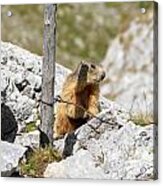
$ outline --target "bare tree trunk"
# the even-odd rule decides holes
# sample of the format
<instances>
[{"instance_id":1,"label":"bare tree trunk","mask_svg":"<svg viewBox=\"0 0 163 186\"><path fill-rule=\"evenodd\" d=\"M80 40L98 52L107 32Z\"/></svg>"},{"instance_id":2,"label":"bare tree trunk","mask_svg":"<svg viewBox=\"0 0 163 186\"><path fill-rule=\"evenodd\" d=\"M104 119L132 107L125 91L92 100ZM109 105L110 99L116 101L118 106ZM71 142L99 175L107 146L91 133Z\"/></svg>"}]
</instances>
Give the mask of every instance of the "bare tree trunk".
<instances>
[{"instance_id":1,"label":"bare tree trunk","mask_svg":"<svg viewBox=\"0 0 163 186\"><path fill-rule=\"evenodd\" d=\"M45 4L44 15L44 28L43 49L43 55L42 76L42 93L41 114L41 118L42 120L40 128L43 133L46 134L49 139L50 142L52 142L52 130L54 119L53 115L54 109L53 105L54 93L55 70L56 52L56 19L57 5L53 4L47 4L46 6Z\"/></svg>"}]
</instances>

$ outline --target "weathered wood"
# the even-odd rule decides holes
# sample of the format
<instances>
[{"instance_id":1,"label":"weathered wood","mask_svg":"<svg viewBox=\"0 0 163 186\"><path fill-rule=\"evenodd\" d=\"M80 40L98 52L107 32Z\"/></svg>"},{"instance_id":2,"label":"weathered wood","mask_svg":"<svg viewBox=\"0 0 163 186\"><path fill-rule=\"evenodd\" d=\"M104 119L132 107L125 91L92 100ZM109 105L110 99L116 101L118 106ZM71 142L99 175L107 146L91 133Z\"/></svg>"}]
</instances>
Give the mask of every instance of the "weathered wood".
<instances>
[{"instance_id":1,"label":"weathered wood","mask_svg":"<svg viewBox=\"0 0 163 186\"><path fill-rule=\"evenodd\" d=\"M56 21L57 5L53 4L47 4L49 5L45 5L44 14L44 28L43 49L43 55L42 76L42 93L41 114L41 125L40 127L41 131L45 133L48 137L50 142L52 141L52 129L54 120L53 113L53 109L54 89L55 71L56 51Z\"/></svg>"}]
</instances>

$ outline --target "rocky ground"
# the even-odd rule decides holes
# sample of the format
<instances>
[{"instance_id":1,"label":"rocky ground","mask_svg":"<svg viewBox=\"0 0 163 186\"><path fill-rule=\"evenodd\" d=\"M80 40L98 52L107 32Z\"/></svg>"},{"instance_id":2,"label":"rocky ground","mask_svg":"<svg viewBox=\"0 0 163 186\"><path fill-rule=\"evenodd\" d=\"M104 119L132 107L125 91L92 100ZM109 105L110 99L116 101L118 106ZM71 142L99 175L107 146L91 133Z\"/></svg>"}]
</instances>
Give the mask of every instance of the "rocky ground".
<instances>
[{"instance_id":1,"label":"rocky ground","mask_svg":"<svg viewBox=\"0 0 163 186\"><path fill-rule=\"evenodd\" d=\"M14 149L18 149L18 151L20 147L20 152L22 152L23 147L38 148L40 141L40 132L36 129L40 122L40 107L41 85L41 68L42 58L16 46L9 43L1 42L1 112L2 118L1 137L3 141L7 141L14 144L8 146L2 143L2 148L7 148L2 155L4 159L4 164L2 167L3 176L10 176L13 172L13 167L10 171L4 167L9 165L16 161L13 166L14 170L18 164L18 160L22 157L22 154L17 154L16 150L14 152ZM59 94L64 78L70 71L62 66L57 64L56 69L57 72L55 84L55 95ZM13 152L10 160L9 156L10 148L12 152L12 148L13 146ZM11 163L7 162L11 160Z\"/></svg>"},{"instance_id":2,"label":"rocky ground","mask_svg":"<svg viewBox=\"0 0 163 186\"><path fill-rule=\"evenodd\" d=\"M39 104L41 93L41 74L42 68L41 70L42 57L40 57L20 48L8 43L3 43L2 41L1 46L1 75L2 79L1 83L2 103L3 103L2 110L6 111L3 107L8 108L12 114L7 115L14 115L14 119L10 117L10 120L15 120L18 125L18 132L23 130L25 126L29 123L31 123L39 120L40 113ZM59 65L56 66L57 73L55 85L55 95L58 95L65 77L69 70ZM9 121L5 121L5 117L3 121L9 123L6 125L10 125ZM8 130L6 126L6 130ZM16 125L15 128L16 130Z\"/></svg>"},{"instance_id":3,"label":"rocky ground","mask_svg":"<svg viewBox=\"0 0 163 186\"><path fill-rule=\"evenodd\" d=\"M101 118L106 118L107 121L113 121L114 125L113 126L106 122L101 123L96 120L92 120L78 130L72 135L65 138L63 147L63 153L66 158L61 161L56 163L56 162L49 164L44 174L45 177L64 178L85 178L100 179L139 180L151 180L155 178L157 173L155 166L154 167L155 159L153 149L154 141L153 130L157 130L153 125L146 127L141 127L135 126L133 122L119 121L116 125L116 120L122 117L117 115L116 119L112 117L111 110L107 110L101 114ZM121 127L117 126L121 124Z\"/></svg>"},{"instance_id":4,"label":"rocky ground","mask_svg":"<svg viewBox=\"0 0 163 186\"><path fill-rule=\"evenodd\" d=\"M157 146L156 142L157 136L157 126L150 124L145 127L136 125L132 120L128 111L121 106L101 96L99 103L101 108L98 118L94 118L70 135L66 135L63 139L54 140L53 145L62 155L63 159L61 161L52 163L48 165L44 173L44 177L67 178L120 179L127 179L146 180L155 179L157 176ZM2 142L0 147L4 149L2 155L3 164L1 164L2 176L11 176L15 170L19 170L18 163L27 149L26 146L36 149L39 145L39 132L36 127L33 131L27 130L27 125L39 125L40 120L39 111L39 103L41 92L41 68L42 58L16 46L9 43L1 42L1 78L2 112L2 140L7 142ZM57 64L55 86L55 95L59 94L65 77L70 71L62 66Z\"/></svg>"}]
</instances>

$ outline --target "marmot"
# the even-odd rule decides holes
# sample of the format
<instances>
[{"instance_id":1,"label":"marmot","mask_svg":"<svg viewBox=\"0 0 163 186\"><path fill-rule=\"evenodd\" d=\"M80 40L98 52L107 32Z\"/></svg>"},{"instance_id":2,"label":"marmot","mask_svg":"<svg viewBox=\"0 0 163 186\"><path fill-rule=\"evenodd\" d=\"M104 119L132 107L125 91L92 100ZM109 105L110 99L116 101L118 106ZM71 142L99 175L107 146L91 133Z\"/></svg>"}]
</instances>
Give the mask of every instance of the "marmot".
<instances>
[{"instance_id":1,"label":"marmot","mask_svg":"<svg viewBox=\"0 0 163 186\"><path fill-rule=\"evenodd\" d=\"M99 89L99 83L104 79L105 75L105 73L102 67L91 63L85 62L82 61L78 66L75 71L72 72L66 79L63 85L63 88L61 94L61 99L69 103L61 103L63 102L58 103L57 108L56 116L54 124L54 133L53 137L56 138L62 136L67 133L70 133L80 126L88 121L91 117L86 111L95 115L99 112L99 104L98 106L99 94L100 90ZM80 107L76 106L78 105L82 107ZM83 107L84 109L80 108Z\"/></svg>"}]
</instances>

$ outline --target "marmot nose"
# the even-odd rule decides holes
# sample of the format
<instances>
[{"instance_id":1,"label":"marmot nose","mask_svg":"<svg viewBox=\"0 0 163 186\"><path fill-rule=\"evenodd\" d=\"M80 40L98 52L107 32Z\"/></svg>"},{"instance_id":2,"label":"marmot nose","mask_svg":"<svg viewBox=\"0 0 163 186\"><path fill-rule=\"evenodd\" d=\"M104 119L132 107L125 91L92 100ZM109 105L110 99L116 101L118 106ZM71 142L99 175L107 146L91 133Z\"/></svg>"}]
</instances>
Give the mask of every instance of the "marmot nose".
<instances>
[{"instance_id":1,"label":"marmot nose","mask_svg":"<svg viewBox=\"0 0 163 186\"><path fill-rule=\"evenodd\" d=\"M105 72L103 72L101 76L101 80L103 80L105 77Z\"/></svg>"}]
</instances>

